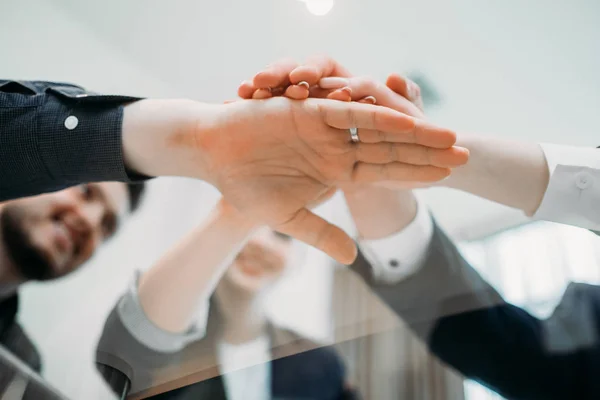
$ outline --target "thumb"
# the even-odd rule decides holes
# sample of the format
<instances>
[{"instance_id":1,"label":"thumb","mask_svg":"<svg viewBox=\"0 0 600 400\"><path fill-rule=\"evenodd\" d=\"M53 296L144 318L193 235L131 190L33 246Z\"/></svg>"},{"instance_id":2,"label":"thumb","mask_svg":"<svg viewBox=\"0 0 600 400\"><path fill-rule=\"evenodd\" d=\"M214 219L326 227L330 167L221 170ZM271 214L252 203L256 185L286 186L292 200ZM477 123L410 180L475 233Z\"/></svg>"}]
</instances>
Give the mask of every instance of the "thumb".
<instances>
[{"instance_id":1,"label":"thumb","mask_svg":"<svg viewBox=\"0 0 600 400\"><path fill-rule=\"evenodd\" d=\"M332 198L336 193L338 189L337 187L332 187L328 189L327 190L327 191L322 194L315 200L307 205L306 208L311 209L313 209L318 206L322 204Z\"/></svg>"},{"instance_id":2,"label":"thumb","mask_svg":"<svg viewBox=\"0 0 600 400\"><path fill-rule=\"evenodd\" d=\"M279 232L286 234L299 240L322 251L342 264L351 264L355 259L357 255L357 249L354 241L348 234L338 227L332 224L305 208L296 212L291 219L275 228Z\"/></svg>"}]
</instances>

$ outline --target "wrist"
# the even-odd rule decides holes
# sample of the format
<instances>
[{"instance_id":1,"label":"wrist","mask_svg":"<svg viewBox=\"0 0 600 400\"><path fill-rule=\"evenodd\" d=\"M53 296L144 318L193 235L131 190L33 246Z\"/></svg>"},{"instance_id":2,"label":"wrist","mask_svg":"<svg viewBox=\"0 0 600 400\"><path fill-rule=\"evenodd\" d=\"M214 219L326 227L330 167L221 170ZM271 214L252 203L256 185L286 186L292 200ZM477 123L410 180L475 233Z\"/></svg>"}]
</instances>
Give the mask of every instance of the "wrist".
<instances>
[{"instance_id":1,"label":"wrist","mask_svg":"<svg viewBox=\"0 0 600 400\"><path fill-rule=\"evenodd\" d=\"M123 148L125 161L129 169L139 173L151 176L175 176L192 177L210 181L208 149L200 145L202 137L213 135L218 128L220 106L200 103L195 101L171 99L167 100L149 99L139 101L125 106L123 124Z\"/></svg>"},{"instance_id":2,"label":"wrist","mask_svg":"<svg viewBox=\"0 0 600 400\"><path fill-rule=\"evenodd\" d=\"M225 225L230 226L245 233L249 233L259 227L261 223L257 220L255 220L242 213L236 208L223 199L221 199L216 208L217 218L221 220Z\"/></svg>"},{"instance_id":3,"label":"wrist","mask_svg":"<svg viewBox=\"0 0 600 400\"><path fill-rule=\"evenodd\" d=\"M374 240L386 237L400 231L410 224L415 218L417 211L417 201L412 191L408 190L396 190L374 187L369 190L355 190L345 193L347 203L361 238L369 240Z\"/></svg>"}]
</instances>

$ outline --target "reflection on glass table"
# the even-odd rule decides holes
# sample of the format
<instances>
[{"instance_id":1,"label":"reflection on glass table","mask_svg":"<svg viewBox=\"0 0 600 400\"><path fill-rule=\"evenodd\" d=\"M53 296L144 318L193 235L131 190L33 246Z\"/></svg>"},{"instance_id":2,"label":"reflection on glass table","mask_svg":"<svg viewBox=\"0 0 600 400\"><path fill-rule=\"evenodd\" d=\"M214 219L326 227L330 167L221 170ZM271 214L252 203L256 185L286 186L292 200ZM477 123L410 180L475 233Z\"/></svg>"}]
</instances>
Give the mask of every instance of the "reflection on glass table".
<instances>
[{"instance_id":1,"label":"reflection on glass table","mask_svg":"<svg viewBox=\"0 0 600 400\"><path fill-rule=\"evenodd\" d=\"M544 321L554 315L577 313L586 309L590 302L580 300L590 295L595 298L599 289L595 286L573 286L569 282L579 282L594 285L600 284L600 237L586 230L564 225L544 222L536 222L502 232L481 240L462 244L460 248L464 255L480 273L494 285L507 301L522 308L532 315ZM580 324L578 316L572 315L572 320L565 319L563 324L566 331L561 341L554 344L558 346L571 346L581 350L597 347L597 333L592 333L588 330L596 319L592 314L583 316L590 324ZM470 400L485 400L500 399L503 398L472 381L466 381L466 397ZM582 384L575 384L576 388L584 389L585 373L580 376ZM576 366L585 368L585 362L583 357ZM562 348L563 354L569 349ZM559 321L556 317L550 321Z\"/></svg>"},{"instance_id":2,"label":"reflection on glass table","mask_svg":"<svg viewBox=\"0 0 600 400\"><path fill-rule=\"evenodd\" d=\"M138 276L113 310L106 323L98 348L98 368L117 394L127 390L130 398L183 399L189 398L232 399L301 398L314 399L352 399L359 398L356 390L347 382L343 362L334 348L318 344L294 332L275 325L265 314L264 293L278 281L293 261L291 238L264 228L255 233L231 261L228 255L217 263L232 262L214 289L205 299L206 282L201 277L194 281L185 264L206 265L211 257L186 259L193 254L199 236L208 233L214 240L218 235L210 222L196 230L188 253L184 243L176 252L175 262L167 256L153 268ZM201 303L200 309L189 303L188 298Z\"/></svg>"}]
</instances>

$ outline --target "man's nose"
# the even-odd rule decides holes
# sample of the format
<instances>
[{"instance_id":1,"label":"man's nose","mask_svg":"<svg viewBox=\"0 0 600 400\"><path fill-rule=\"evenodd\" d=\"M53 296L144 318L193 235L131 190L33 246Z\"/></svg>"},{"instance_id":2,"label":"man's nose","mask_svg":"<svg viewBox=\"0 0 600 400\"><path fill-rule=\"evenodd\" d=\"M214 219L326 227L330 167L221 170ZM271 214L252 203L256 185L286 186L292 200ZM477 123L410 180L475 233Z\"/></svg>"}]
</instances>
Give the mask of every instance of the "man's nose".
<instances>
[{"instance_id":1,"label":"man's nose","mask_svg":"<svg viewBox=\"0 0 600 400\"><path fill-rule=\"evenodd\" d=\"M103 215L104 211L103 205L99 202L85 202L79 205L78 210L79 217L83 219L86 225L91 229L95 231L99 228L102 222Z\"/></svg>"}]
</instances>

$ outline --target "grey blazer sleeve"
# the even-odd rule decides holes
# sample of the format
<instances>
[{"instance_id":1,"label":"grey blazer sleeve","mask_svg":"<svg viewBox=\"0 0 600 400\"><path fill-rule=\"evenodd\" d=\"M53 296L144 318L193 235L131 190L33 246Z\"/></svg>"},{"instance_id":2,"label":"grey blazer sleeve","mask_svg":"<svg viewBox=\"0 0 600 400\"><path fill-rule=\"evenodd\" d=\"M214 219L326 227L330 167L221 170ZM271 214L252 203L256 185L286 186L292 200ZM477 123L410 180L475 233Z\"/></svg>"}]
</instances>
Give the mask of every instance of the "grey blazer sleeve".
<instances>
[{"instance_id":1,"label":"grey blazer sleeve","mask_svg":"<svg viewBox=\"0 0 600 400\"><path fill-rule=\"evenodd\" d=\"M187 331L179 334L165 331L153 324L146 316L138 301L137 288L138 274L129 289L118 302L107 319L99 342L97 347L96 360L100 371L108 382L109 378L103 373L103 366L108 366L121 372L128 378L131 383L132 390L149 387L152 381L152 371L179 363L184 353L184 348L188 345L203 338L205 331L194 326Z\"/></svg>"},{"instance_id":2,"label":"grey blazer sleeve","mask_svg":"<svg viewBox=\"0 0 600 400\"><path fill-rule=\"evenodd\" d=\"M396 284L390 285L376 281L372 272L372 268L366 259L360 253L355 262L351 267L391 309L395 311L421 338L427 341L440 318L451 315L486 308L505 303L500 294L479 275L463 258L456 247L439 227L434 222L434 232L424 264L418 272L406 279Z\"/></svg>"},{"instance_id":3,"label":"grey blazer sleeve","mask_svg":"<svg viewBox=\"0 0 600 400\"><path fill-rule=\"evenodd\" d=\"M0 201L58 190L82 183L100 181L120 181L127 182L148 179L128 171L124 163L122 147L122 130L123 104L140 99L136 97L99 95L74 85L64 83L33 81L14 81L0 80Z\"/></svg>"}]
</instances>

